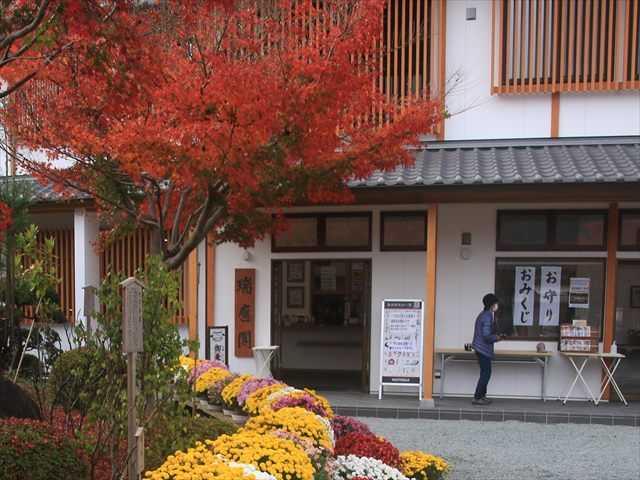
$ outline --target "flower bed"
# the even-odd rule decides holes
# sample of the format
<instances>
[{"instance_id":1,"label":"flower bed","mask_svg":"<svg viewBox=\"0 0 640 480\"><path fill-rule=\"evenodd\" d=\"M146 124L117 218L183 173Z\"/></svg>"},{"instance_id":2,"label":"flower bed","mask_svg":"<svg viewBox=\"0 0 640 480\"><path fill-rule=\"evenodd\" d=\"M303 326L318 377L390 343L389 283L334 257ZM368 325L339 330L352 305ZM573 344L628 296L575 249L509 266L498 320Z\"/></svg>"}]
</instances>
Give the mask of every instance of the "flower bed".
<instances>
[{"instance_id":1,"label":"flower bed","mask_svg":"<svg viewBox=\"0 0 640 480\"><path fill-rule=\"evenodd\" d=\"M328 401L313 391L294 388L272 379L262 379L249 375L221 374L219 366L200 363L191 359L181 359L181 363L188 371L194 385L205 384L211 402L237 411L241 408L251 416L245 426L234 435L223 435L214 441L208 440L184 452L180 451L170 456L159 469L145 474L147 479L177 480L183 478L194 480L225 480L230 479L273 480L441 480L450 469L446 461L439 457L416 451L400 453L390 442L373 434L364 423L349 417L335 416Z\"/></svg>"}]
</instances>

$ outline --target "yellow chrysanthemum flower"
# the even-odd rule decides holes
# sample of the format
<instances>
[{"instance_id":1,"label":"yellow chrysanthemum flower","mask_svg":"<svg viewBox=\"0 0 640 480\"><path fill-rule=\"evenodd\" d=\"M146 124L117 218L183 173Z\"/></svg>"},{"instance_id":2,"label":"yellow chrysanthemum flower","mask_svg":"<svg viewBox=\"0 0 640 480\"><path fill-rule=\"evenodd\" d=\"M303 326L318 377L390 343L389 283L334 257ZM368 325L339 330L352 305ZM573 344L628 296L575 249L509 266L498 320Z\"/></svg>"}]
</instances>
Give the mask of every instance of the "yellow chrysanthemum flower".
<instances>
[{"instance_id":1,"label":"yellow chrysanthemum flower","mask_svg":"<svg viewBox=\"0 0 640 480\"><path fill-rule=\"evenodd\" d=\"M443 477L448 472L450 467L446 461L440 457L422 452L418 451L407 451L400 454L402 473L407 477L414 480L437 480Z\"/></svg>"},{"instance_id":2,"label":"yellow chrysanthemum flower","mask_svg":"<svg viewBox=\"0 0 640 480\"><path fill-rule=\"evenodd\" d=\"M245 402L244 408L250 415L255 415L263 413L270 409L270 405L269 396L288 387L284 384L275 384L258 389L249 396Z\"/></svg>"},{"instance_id":3,"label":"yellow chrysanthemum flower","mask_svg":"<svg viewBox=\"0 0 640 480\"><path fill-rule=\"evenodd\" d=\"M242 431L254 431L260 433L266 433L276 430L281 430L296 435L301 438L310 440L317 447L329 450L333 450L333 437L330 426L327 421L315 414L300 407L286 407L274 412L270 410L258 416L250 418Z\"/></svg>"},{"instance_id":4,"label":"yellow chrysanthemum flower","mask_svg":"<svg viewBox=\"0 0 640 480\"><path fill-rule=\"evenodd\" d=\"M207 390L216 383L231 375L229 371L225 369L219 368L210 368L197 378L195 385L195 390L198 394Z\"/></svg>"},{"instance_id":5,"label":"yellow chrysanthemum flower","mask_svg":"<svg viewBox=\"0 0 640 480\"><path fill-rule=\"evenodd\" d=\"M195 448L188 449L186 452L178 451L168 457L163 465L153 471L149 471L145 473L145 479L150 480L180 480L184 479L195 480L256 480L256 476L250 473L246 473L242 467L233 467L227 464L225 460L218 456L203 444L198 442Z\"/></svg>"},{"instance_id":6,"label":"yellow chrysanthemum flower","mask_svg":"<svg viewBox=\"0 0 640 480\"><path fill-rule=\"evenodd\" d=\"M224 435L215 440L206 442L213 450L217 454L228 460L253 465L260 471L270 474L278 480L313 480L315 471L309 458L303 450L290 440L267 434L261 434L254 431L244 430L234 435Z\"/></svg>"}]
</instances>

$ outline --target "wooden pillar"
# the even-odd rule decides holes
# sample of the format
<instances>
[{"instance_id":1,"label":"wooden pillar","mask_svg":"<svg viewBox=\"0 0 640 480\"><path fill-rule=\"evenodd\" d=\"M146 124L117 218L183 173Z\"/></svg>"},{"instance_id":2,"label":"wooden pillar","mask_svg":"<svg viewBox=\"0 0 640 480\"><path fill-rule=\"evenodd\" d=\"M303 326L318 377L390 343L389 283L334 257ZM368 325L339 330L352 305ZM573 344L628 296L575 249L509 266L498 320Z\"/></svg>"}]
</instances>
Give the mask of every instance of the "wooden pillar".
<instances>
[{"instance_id":1,"label":"wooden pillar","mask_svg":"<svg viewBox=\"0 0 640 480\"><path fill-rule=\"evenodd\" d=\"M443 113L445 112L445 104L446 100L445 96L446 88L446 0L440 0L439 13L439 32L438 55L438 84L440 108ZM445 124L446 120L443 114L437 133L438 140L443 141L445 140Z\"/></svg>"},{"instance_id":2,"label":"wooden pillar","mask_svg":"<svg viewBox=\"0 0 640 480\"><path fill-rule=\"evenodd\" d=\"M555 92L551 94L551 116L550 137L555 138L559 137L559 126L560 104L560 92Z\"/></svg>"},{"instance_id":3,"label":"wooden pillar","mask_svg":"<svg viewBox=\"0 0 640 480\"><path fill-rule=\"evenodd\" d=\"M213 235L211 232L207 235L206 244L206 325L209 327L215 325L215 271L216 249L215 240Z\"/></svg>"},{"instance_id":4,"label":"wooden pillar","mask_svg":"<svg viewBox=\"0 0 640 480\"><path fill-rule=\"evenodd\" d=\"M605 313L603 331L603 351L608 353L614 339L615 329L616 303L617 272L618 268L617 251L619 240L619 210L617 202L609 204L607 232L607 263L606 274L605 297ZM610 385L605 392L603 399L610 400ZM606 373L602 372L603 378Z\"/></svg>"},{"instance_id":5,"label":"wooden pillar","mask_svg":"<svg viewBox=\"0 0 640 480\"><path fill-rule=\"evenodd\" d=\"M437 246L438 210L436 205L428 207L427 232L426 271L425 316L423 350L423 391L421 401L421 406L426 407L434 407L433 395L433 376L435 352L436 282L437 264Z\"/></svg>"},{"instance_id":6,"label":"wooden pillar","mask_svg":"<svg viewBox=\"0 0 640 480\"><path fill-rule=\"evenodd\" d=\"M190 340L198 340L198 310L197 306L198 274L198 260L197 249L194 249L189 255L185 265L186 269L185 286L186 291L185 294L185 313L187 317L189 337Z\"/></svg>"}]
</instances>

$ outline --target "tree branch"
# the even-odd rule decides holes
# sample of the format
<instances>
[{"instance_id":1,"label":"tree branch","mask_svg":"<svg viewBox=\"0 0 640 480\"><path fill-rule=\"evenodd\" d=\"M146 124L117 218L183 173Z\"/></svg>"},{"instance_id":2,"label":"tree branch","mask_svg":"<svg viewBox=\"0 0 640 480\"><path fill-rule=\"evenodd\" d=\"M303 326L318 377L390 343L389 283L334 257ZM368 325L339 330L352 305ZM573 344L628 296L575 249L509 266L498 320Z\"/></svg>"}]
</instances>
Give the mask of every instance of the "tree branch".
<instances>
[{"instance_id":1,"label":"tree branch","mask_svg":"<svg viewBox=\"0 0 640 480\"><path fill-rule=\"evenodd\" d=\"M31 22L20 30L16 30L0 40L0 50L9 47L17 40L27 35L35 30L40 24L44 18L49 6L50 0L43 0L43 1L38 8L36 14Z\"/></svg>"}]
</instances>

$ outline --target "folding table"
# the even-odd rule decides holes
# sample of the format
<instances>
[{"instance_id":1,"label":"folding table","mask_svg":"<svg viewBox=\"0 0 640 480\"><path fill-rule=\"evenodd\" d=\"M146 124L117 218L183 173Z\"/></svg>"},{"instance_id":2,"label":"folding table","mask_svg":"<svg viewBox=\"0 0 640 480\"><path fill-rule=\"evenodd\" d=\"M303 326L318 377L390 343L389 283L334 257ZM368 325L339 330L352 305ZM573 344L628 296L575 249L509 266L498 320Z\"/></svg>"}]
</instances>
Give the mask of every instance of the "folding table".
<instances>
[{"instance_id":1,"label":"folding table","mask_svg":"<svg viewBox=\"0 0 640 480\"><path fill-rule=\"evenodd\" d=\"M576 372L576 376L571 384L567 393L561 403L565 405L569 397L579 380L581 380L585 388L595 405L599 404L609 384L612 386L622 402L628 407L628 404L615 380L614 375L622 359L626 358L625 355L618 353L608 353L596 352L592 353L582 352L559 352L566 357L567 357ZM582 374L587 364L591 360L599 360L603 367L605 374L604 378L600 383L600 391L596 397L592 391ZM607 360L612 360L611 369L607 364Z\"/></svg>"},{"instance_id":2,"label":"folding table","mask_svg":"<svg viewBox=\"0 0 640 480\"><path fill-rule=\"evenodd\" d=\"M546 372L548 365L549 358L552 356L552 352L542 351L505 350L495 349L493 363L520 364L538 365L541 370L541 376L540 399L546 400ZM475 352L457 348L442 348L436 350L436 354L440 357L441 382L440 393L440 399L444 396L445 377L447 364L451 362L468 362L477 363L477 357Z\"/></svg>"}]
</instances>

